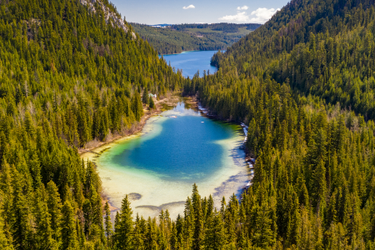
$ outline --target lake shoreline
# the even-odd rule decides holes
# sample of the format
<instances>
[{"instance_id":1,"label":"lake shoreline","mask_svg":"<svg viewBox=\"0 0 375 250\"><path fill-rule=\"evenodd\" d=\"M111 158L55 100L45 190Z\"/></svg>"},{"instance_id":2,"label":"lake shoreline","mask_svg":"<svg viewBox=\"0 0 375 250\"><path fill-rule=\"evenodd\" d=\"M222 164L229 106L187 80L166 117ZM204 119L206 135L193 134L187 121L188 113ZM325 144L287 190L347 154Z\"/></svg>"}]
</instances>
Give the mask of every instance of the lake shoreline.
<instances>
[{"instance_id":1,"label":"lake shoreline","mask_svg":"<svg viewBox=\"0 0 375 250\"><path fill-rule=\"evenodd\" d=\"M247 136L247 132L243 129L246 128L246 131L248 130L248 126L245 126L245 124L227 119L226 120L217 115L213 115L209 109L208 108L204 108L200 105L200 101L198 96L196 95L194 96L184 96L188 98L189 98L188 104L195 109L201 112L203 116L207 117L207 118L215 120L229 123L233 124L240 125L244 131L245 137L244 143L240 149L244 151L245 155L244 160L250 172L247 185L242 188L238 196L242 196L243 193L247 191L247 190L252 184L252 180L254 176L254 173L255 159L251 156L249 151L246 146Z\"/></svg>"},{"instance_id":2,"label":"lake shoreline","mask_svg":"<svg viewBox=\"0 0 375 250\"><path fill-rule=\"evenodd\" d=\"M178 53L166 54L159 54L159 56L163 56L162 57L170 55L178 55L183 53L192 52L200 52L215 51L224 51L226 50L218 49L215 49L211 50L193 50L183 51Z\"/></svg>"},{"instance_id":3,"label":"lake shoreline","mask_svg":"<svg viewBox=\"0 0 375 250\"><path fill-rule=\"evenodd\" d=\"M119 143L122 141L127 140L141 133L146 123L150 118L159 114L166 110L163 109L164 105L170 106L174 106L179 102L181 97L173 93L168 93L167 96L163 99L155 102L156 109L152 110L145 110L144 108L145 115L141 117L141 121L134 125L124 134L116 135L110 139L104 142L98 142L94 141L94 146L86 148L82 148L78 149L78 153L82 159L84 158L88 161L94 162L95 166L95 159L101 155L101 153ZM101 194L102 204L104 208L106 202L108 202L111 213L121 209L113 205L108 196L108 195L103 192Z\"/></svg>"},{"instance_id":4,"label":"lake shoreline","mask_svg":"<svg viewBox=\"0 0 375 250\"><path fill-rule=\"evenodd\" d=\"M181 97L176 95L178 93L168 93L166 97L158 101L155 101L156 108L152 110L147 109L146 110L144 106L144 114L141 118L140 122L133 124L131 128L123 134L116 134L111 138L103 142L101 142L94 140L86 144L94 144L93 146L89 146L84 148L79 148L78 151L79 155L81 156L88 153L95 153L96 149L104 147L117 142L126 138L137 134L141 132L146 123L148 119L165 111L163 108L165 106L173 106L177 104Z\"/></svg>"},{"instance_id":5,"label":"lake shoreline","mask_svg":"<svg viewBox=\"0 0 375 250\"><path fill-rule=\"evenodd\" d=\"M213 120L206 117L198 110L196 99L192 98L183 98L176 107L150 119L148 121L141 133L120 141L107 150L108 145L95 151L101 155L94 160L97 165L98 172L103 184L103 193L107 195L110 202L114 207L120 208L122 199L127 195L138 195L138 199L130 198L134 214L138 213L145 218L149 216L154 217L160 214L161 209L170 211L171 218L176 218L178 214L182 214L186 198L191 195L191 190L193 183L197 184L202 197L213 195L215 207L219 209L222 198L228 199L234 194L239 197L241 191L248 181L248 171L244 159L245 154L241 148L244 138L240 126ZM209 156L209 162L202 166L205 170L194 171L201 165L185 168L171 167L181 172L181 176L173 175L164 179L164 173L167 177L171 172L153 172L153 169L168 168L174 160L173 158L164 158L165 164L153 158L148 152L157 152L157 149L145 152L138 151L136 158L128 162L140 161L140 165L134 165L123 168L123 163L112 160L128 150L132 150L134 144L137 149L140 141L149 141L154 138L164 138L160 131L164 131L164 136L172 133L176 143L183 146L180 135L189 140L190 136L183 135L197 134L193 131L205 133L190 141L194 152L199 151L203 152L211 147L214 143L219 149ZM199 140L206 135L213 140L206 146ZM143 157L154 160L148 161L149 171L143 164ZM215 166L214 171L205 173L212 166ZM199 173L207 176L203 178L194 175ZM179 153L185 155L186 151L180 148ZM194 158L198 165L201 158ZM165 127L160 124L173 124ZM168 147L163 149L163 152L168 151ZM224 133L217 137L216 133ZM203 157L211 154L203 153ZM184 125L189 127L181 129ZM189 130L192 126L197 128Z\"/></svg>"},{"instance_id":6,"label":"lake shoreline","mask_svg":"<svg viewBox=\"0 0 375 250\"><path fill-rule=\"evenodd\" d=\"M176 106L179 101L180 103L182 97L178 91L174 93L168 93L166 97L161 100L155 102L156 109L152 110L144 110L145 114L138 123L129 130L126 134L120 135L116 135L112 138L104 142L97 142L94 146L86 148L81 148L77 150L81 158L94 163L96 167L95 159L99 157L103 152L111 148L117 144L135 137L141 135L144 127L149 119L160 114L165 111L164 107L166 106L171 107ZM103 192L101 194L103 208L108 201L111 213L117 211L121 208L116 207L111 201L107 194ZM185 101L189 102L189 105L194 103L189 96Z\"/></svg>"},{"instance_id":7,"label":"lake shoreline","mask_svg":"<svg viewBox=\"0 0 375 250\"><path fill-rule=\"evenodd\" d=\"M213 115L209 109L207 108L203 108L200 104L199 98L196 94L195 96L185 96L191 99L190 104L199 111L205 116L210 119L226 122L233 124L241 125L242 128L246 127L246 131L249 128L243 123L227 119L223 119L219 116L217 115ZM241 149L244 151L245 155L244 159L250 171L249 180L248 184L242 189L241 194L241 195L252 185L252 181L254 173L255 160L250 153L246 146L247 136L248 135L244 132L245 136L245 140Z\"/></svg>"},{"instance_id":8,"label":"lake shoreline","mask_svg":"<svg viewBox=\"0 0 375 250\"><path fill-rule=\"evenodd\" d=\"M181 53L169 54L159 55L159 58L163 60L168 64L169 64L177 71L181 71L183 77L193 79L199 71L199 77L204 77L203 72L206 71L207 73L214 74L219 69L216 67L211 65L211 61L215 54L218 53L218 50L213 50L199 51L194 50L190 51L185 51Z\"/></svg>"},{"instance_id":9,"label":"lake shoreline","mask_svg":"<svg viewBox=\"0 0 375 250\"><path fill-rule=\"evenodd\" d=\"M94 148L87 150L81 154L81 158L94 162L95 166L96 159L102 155L106 151L119 144L125 141L130 140L143 135L143 129L147 121L151 118L157 116L161 112L166 111L159 108L154 112L143 116L143 124L140 124L138 130L132 134L130 134L116 138L111 141L103 143ZM229 199L228 187L235 185L239 185L237 184L240 180L244 181L243 176L245 172L240 173L240 172L236 175L231 175L213 190L214 193L211 194L215 196L215 204L217 203L216 199L218 199L216 196L220 196L220 201L223 195ZM212 120L224 121L221 119L217 119L217 117L209 116L200 110L199 101L196 96L190 96L188 97L182 97L186 107L194 110L200 112L204 116ZM118 202L114 201L112 196L108 193L103 191L101 194L103 207L107 201L109 203L111 212L114 213L119 210L119 206ZM163 103L167 103L171 105L175 105L179 102L181 102L181 97L175 95L162 100L159 104L161 107ZM237 160L241 161L245 160L245 155L242 153L238 153L239 151L243 151L242 145L241 147L236 146L231 150L238 155ZM244 190L245 184L244 186L237 188L236 195L239 199ZM250 178L249 174L245 174L247 180ZM242 171L248 172L247 168ZM236 123L225 121L232 124ZM236 161L235 156L232 160Z\"/></svg>"}]
</instances>

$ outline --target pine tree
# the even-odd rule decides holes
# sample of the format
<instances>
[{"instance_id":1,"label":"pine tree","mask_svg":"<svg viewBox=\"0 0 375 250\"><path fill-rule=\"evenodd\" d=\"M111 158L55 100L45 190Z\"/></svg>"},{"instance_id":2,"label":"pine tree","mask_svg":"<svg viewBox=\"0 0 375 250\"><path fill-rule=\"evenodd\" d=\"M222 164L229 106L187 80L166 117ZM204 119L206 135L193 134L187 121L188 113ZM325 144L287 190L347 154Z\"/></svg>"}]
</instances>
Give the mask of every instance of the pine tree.
<instances>
[{"instance_id":1,"label":"pine tree","mask_svg":"<svg viewBox=\"0 0 375 250\"><path fill-rule=\"evenodd\" d=\"M166 249L169 247L167 237L168 237L168 233L166 230L166 228L164 214L163 210L161 210L161 213L159 217L159 227L157 231L157 243L159 248L162 249Z\"/></svg>"},{"instance_id":2,"label":"pine tree","mask_svg":"<svg viewBox=\"0 0 375 250\"><path fill-rule=\"evenodd\" d=\"M140 121L140 119L143 115L143 107L142 102L140 96L138 92L135 92L135 93L132 98L132 110L134 114L137 121Z\"/></svg>"},{"instance_id":3,"label":"pine tree","mask_svg":"<svg viewBox=\"0 0 375 250\"><path fill-rule=\"evenodd\" d=\"M95 226L97 226L97 230L99 230L100 231L100 235L103 235L104 231L103 225L103 221L102 204L101 199L96 190L92 187L91 197L90 198L90 202L92 206L92 221ZM99 238L103 238L103 243L104 241L104 236Z\"/></svg>"},{"instance_id":4,"label":"pine tree","mask_svg":"<svg viewBox=\"0 0 375 250\"><path fill-rule=\"evenodd\" d=\"M140 218L138 214L137 214L135 222L134 233L134 241L133 239L134 245L134 249L141 250L141 249L145 249L144 238L145 238L144 233L145 233L144 230L145 222L143 218Z\"/></svg>"},{"instance_id":5,"label":"pine tree","mask_svg":"<svg viewBox=\"0 0 375 250\"><path fill-rule=\"evenodd\" d=\"M24 184L21 184L22 178L18 171L14 169L14 175L13 179L14 183L13 185L14 189L13 200L13 215L11 219L11 229L15 247L21 249L27 249L31 248L32 238L33 237L32 233L32 229L30 224L31 218L30 209L28 202L27 197L25 196L23 188Z\"/></svg>"},{"instance_id":6,"label":"pine tree","mask_svg":"<svg viewBox=\"0 0 375 250\"><path fill-rule=\"evenodd\" d=\"M142 102L146 105L150 104L149 103L149 95L147 87L145 87L144 90L142 97Z\"/></svg>"},{"instance_id":7,"label":"pine tree","mask_svg":"<svg viewBox=\"0 0 375 250\"><path fill-rule=\"evenodd\" d=\"M153 99L151 95L149 101L150 110L151 109L155 109L155 104Z\"/></svg>"},{"instance_id":8,"label":"pine tree","mask_svg":"<svg viewBox=\"0 0 375 250\"><path fill-rule=\"evenodd\" d=\"M53 240L53 232L51 226L51 216L48 211L48 206L45 200L45 190L41 189L37 194L36 204L35 205L35 216L37 224L37 228L35 238L35 245L37 249L58 249L58 244L54 238Z\"/></svg>"},{"instance_id":9,"label":"pine tree","mask_svg":"<svg viewBox=\"0 0 375 250\"><path fill-rule=\"evenodd\" d=\"M245 228L244 228L240 230L239 242L238 243L238 248L242 250L243 249L248 249L250 248L249 244L248 239L245 234Z\"/></svg>"},{"instance_id":10,"label":"pine tree","mask_svg":"<svg viewBox=\"0 0 375 250\"><path fill-rule=\"evenodd\" d=\"M0 177L0 190L2 190L2 200L0 208L3 210L3 219L8 222L11 221L11 218L13 210L13 194L12 175L11 171L14 171L14 166L10 166L7 162L4 162Z\"/></svg>"},{"instance_id":11,"label":"pine tree","mask_svg":"<svg viewBox=\"0 0 375 250\"><path fill-rule=\"evenodd\" d=\"M58 189L53 181L50 181L47 185L47 195L48 195L47 199L48 211L51 216L51 222L50 222L53 233L53 238L56 242L60 243L61 241L61 232L62 220L61 215L62 217L61 210L62 206L60 196L58 192Z\"/></svg>"},{"instance_id":12,"label":"pine tree","mask_svg":"<svg viewBox=\"0 0 375 250\"><path fill-rule=\"evenodd\" d=\"M275 243L275 236L273 232L272 231L272 221L270 217L270 213L269 208L267 204L261 204L261 206L257 205L256 204L253 208L252 215L252 231L253 229L252 239L253 245L259 247L264 248L268 248L274 245Z\"/></svg>"},{"instance_id":13,"label":"pine tree","mask_svg":"<svg viewBox=\"0 0 375 250\"><path fill-rule=\"evenodd\" d=\"M149 217L147 221L146 239L145 242L146 249L154 250L158 250L157 237L157 229L155 217L154 219L152 219Z\"/></svg>"},{"instance_id":14,"label":"pine tree","mask_svg":"<svg viewBox=\"0 0 375 250\"><path fill-rule=\"evenodd\" d=\"M110 214L111 214L109 206L108 201L107 201L104 208L105 212L105 232L107 239L107 246L110 247L111 245L111 238L113 234L112 225Z\"/></svg>"},{"instance_id":15,"label":"pine tree","mask_svg":"<svg viewBox=\"0 0 375 250\"><path fill-rule=\"evenodd\" d=\"M188 249L192 248L193 243L194 227L194 220L195 222L194 215L194 211L190 197L188 197L186 202L185 205L184 215L183 232L183 240L184 244L183 248Z\"/></svg>"},{"instance_id":16,"label":"pine tree","mask_svg":"<svg viewBox=\"0 0 375 250\"><path fill-rule=\"evenodd\" d=\"M315 202L315 206L317 207L317 211L319 211L325 207L326 191L326 168L325 168L323 160L320 160L320 162L315 170L313 174L313 186Z\"/></svg>"},{"instance_id":17,"label":"pine tree","mask_svg":"<svg viewBox=\"0 0 375 250\"><path fill-rule=\"evenodd\" d=\"M132 249L133 243L133 230L132 211L129 200L127 194L124 199L122 201L121 212L119 215L119 221L115 225L116 229L115 234L115 244L117 248L122 249Z\"/></svg>"},{"instance_id":18,"label":"pine tree","mask_svg":"<svg viewBox=\"0 0 375 250\"><path fill-rule=\"evenodd\" d=\"M326 235L328 241L326 245L328 250L329 249L336 250L349 248L348 247L348 239L345 234L345 231L341 223L332 223L330 226L329 230L327 230Z\"/></svg>"},{"instance_id":19,"label":"pine tree","mask_svg":"<svg viewBox=\"0 0 375 250\"><path fill-rule=\"evenodd\" d=\"M41 171L40 163L38 155L34 152L31 157L32 157L29 162L30 167L30 171L32 175L33 179L33 185L35 189L37 189L41 186L42 182Z\"/></svg>"},{"instance_id":20,"label":"pine tree","mask_svg":"<svg viewBox=\"0 0 375 250\"><path fill-rule=\"evenodd\" d=\"M65 202L62 208L62 228L61 232L62 244L63 249L70 249L68 250L78 249L79 244L77 236L76 223L76 221L73 208L70 203L69 201L65 201Z\"/></svg>"},{"instance_id":21,"label":"pine tree","mask_svg":"<svg viewBox=\"0 0 375 250\"><path fill-rule=\"evenodd\" d=\"M214 215L208 222L208 224L207 229L205 234L204 245L205 249L210 250L218 250L222 249L225 245L225 234L224 225L221 218L221 214L216 211L216 209L215 208Z\"/></svg>"},{"instance_id":22,"label":"pine tree","mask_svg":"<svg viewBox=\"0 0 375 250\"><path fill-rule=\"evenodd\" d=\"M9 233L5 232L5 227L3 217L4 219L4 212L2 207L3 205L3 201L4 197L1 191L0 192L0 246L5 250L13 250L14 248L12 243L12 239L9 239L8 236Z\"/></svg>"},{"instance_id":23,"label":"pine tree","mask_svg":"<svg viewBox=\"0 0 375 250\"><path fill-rule=\"evenodd\" d=\"M91 228L93 221L93 214L92 207L91 203L89 199L86 199L83 204L83 209L82 207L85 222L84 227L84 232L87 238L89 236L91 229Z\"/></svg>"},{"instance_id":24,"label":"pine tree","mask_svg":"<svg viewBox=\"0 0 375 250\"><path fill-rule=\"evenodd\" d=\"M35 129L32 118L29 112L27 111L25 114L25 128L26 132L30 135L29 136L33 137L35 134Z\"/></svg>"},{"instance_id":25,"label":"pine tree","mask_svg":"<svg viewBox=\"0 0 375 250\"><path fill-rule=\"evenodd\" d=\"M214 207L214 203L212 195L210 193L210 195L207 201L206 212L206 216L205 221L209 221L207 220L213 215Z\"/></svg>"},{"instance_id":26,"label":"pine tree","mask_svg":"<svg viewBox=\"0 0 375 250\"><path fill-rule=\"evenodd\" d=\"M193 187L192 201L192 205L194 213L194 225L193 244L192 249L197 250L201 249L203 240L204 238L204 229L203 224L204 220L203 215L201 203L201 198L198 192L198 188L196 184L194 184Z\"/></svg>"}]
</instances>

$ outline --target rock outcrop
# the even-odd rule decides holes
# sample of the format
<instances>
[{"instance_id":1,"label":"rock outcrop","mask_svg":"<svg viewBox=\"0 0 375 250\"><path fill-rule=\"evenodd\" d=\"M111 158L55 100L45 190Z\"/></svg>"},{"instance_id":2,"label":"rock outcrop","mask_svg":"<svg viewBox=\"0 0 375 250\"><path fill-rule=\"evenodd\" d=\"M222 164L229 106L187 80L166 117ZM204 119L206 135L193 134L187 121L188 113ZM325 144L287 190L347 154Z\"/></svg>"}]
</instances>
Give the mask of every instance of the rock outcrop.
<instances>
[{"instance_id":1,"label":"rock outcrop","mask_svg":"<svg viewBox=\"0 0 375 250\"><path fill-rule=\"evenodd\" d=\"M129 27L127 25L118 13L115 13L111 11L109 7L108 7L99 0L80 0L81 4L88 7L89 11L93 13L96 13L96 9L95 4L96 3L100 6L105 16L105 21L108 25L110 23L113 27L116 26L122 29L127 33L129 31ZM133 31L132 34L133 39L136 39L136 35Z\"/></svg>"}]
</instances>

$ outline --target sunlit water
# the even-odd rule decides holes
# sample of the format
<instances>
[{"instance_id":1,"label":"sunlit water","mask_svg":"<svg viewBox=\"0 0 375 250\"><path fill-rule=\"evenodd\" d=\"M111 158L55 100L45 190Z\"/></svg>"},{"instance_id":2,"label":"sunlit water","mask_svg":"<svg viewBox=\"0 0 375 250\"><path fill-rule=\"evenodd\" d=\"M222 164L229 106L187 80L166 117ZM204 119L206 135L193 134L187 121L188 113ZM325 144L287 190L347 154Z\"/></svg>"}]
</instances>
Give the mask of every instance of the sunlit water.
<instances>
[{"instance_id":1,"label":"sunlit water","mask_svg":"<svg viewBox=\"0 0 375 250\"><path fill-rule=\"evenodd\" d=\"M216 205L219 206L221 198L225 195L228 199L233 193L238 194L245 185L247 180L247 171L244 159L244 153L240 148L244 138L243 133L239 126L212 120L202 116L199 112L189 109L185 109L184 104L182 102L176 107L148 120L141 134L108 146L101 154L98 158L94 159L98 167L98 171L102 181L103 191L109 198L111 204L117 208L121 208L121 201L126 194L130 195L133 211L145 217L158 215L162 209L168 209L173 219L179 214L183 212L185 199L191 194L193 184L197 183L199 191L202 196L208 196L212 194Z\"/></svg>"},{"instance_id":2,"label":"sunlit water","mask_svg":"<svg viewBox=\"0 0 375 250\"><path fill-rule=\"evenodd\" d=\"M181 69L183 76L193 78L199 69L200 76L203 76L204 69L208 73L212 74L216 72L217 68L210 65L211 60L212 56L218 51L190 51L188 52L184 52L179 54L163 55L164 60L169 64L176 69Z\"/></svg>"}]
</instances>

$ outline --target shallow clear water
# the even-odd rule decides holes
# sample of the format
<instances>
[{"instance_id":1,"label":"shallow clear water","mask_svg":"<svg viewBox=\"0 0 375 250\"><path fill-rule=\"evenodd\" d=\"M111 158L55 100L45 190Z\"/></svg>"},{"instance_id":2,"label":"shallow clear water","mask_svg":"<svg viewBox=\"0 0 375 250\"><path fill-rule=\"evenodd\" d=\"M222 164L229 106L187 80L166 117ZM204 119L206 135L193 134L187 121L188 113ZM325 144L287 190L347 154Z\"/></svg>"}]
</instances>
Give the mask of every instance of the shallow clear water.
<instances>
[{"instance_id":1,"label":"shallow clear water","mask_svg":"<svg viewBox=\"0 0 375 250\"><path fill-rule=\"evenodd\" d=\"M144 170L153 171L162 178L166 180L184 180L190 182L194 182L199 181L214 173L221 163L221 157L215 157L223 154L223 148L215 142L219 140L224 140L234 136L234 127L230 125L218 122L195 115L186 115L157 121L162 126L162 130L158 136L146 135L134 139L122 145L123 150L109 159L111 163ZM184 106L181 104L176 107L175 111L179 111L183 112Z\"/></svg>"},{"instance_id":2,"label":"shallow clear water","mask_svg":"<svg viewBox=\"0 0 375 250\"><path fill-rule=\"evenodd\" d=\"M246 183L247 179L247 170L244 161L244 152L239 148L242 144L244 137L240 127L236 125L214 121L202 116L199 112L189 109L185 109L184 104L180 104L172 110L164 112L159 116L149 119L140 135L134 136L114 144L103 151L96 161L104 192L108 197L113 206L119 208L125 194L130 194L134 211L145 217L158 215L161 209L168 209L173 218L183 211L186 198L191 192L193 183L197 183L199 191L202 196L214 195L215 205L219 205L220 201L223 196L229 197L233 193L237 194Z\"/></svg>"},{"instance_id":3,"label":"shallow clear water","mask_svg":"<svg viewBox=\"0 0 375 250\"><path fill-rule=\"evenodd\" d=\"M191 51L185 52L179 54L163 55L164 60L169 64L170 63L172 67L182 70L183 76L193 78L199 69L200 76L203 76L204 69L208 73L212 74L216 72L217 68L210 65L211 60L212 56L218 51Z\"/></svg>"}]
</instances>

